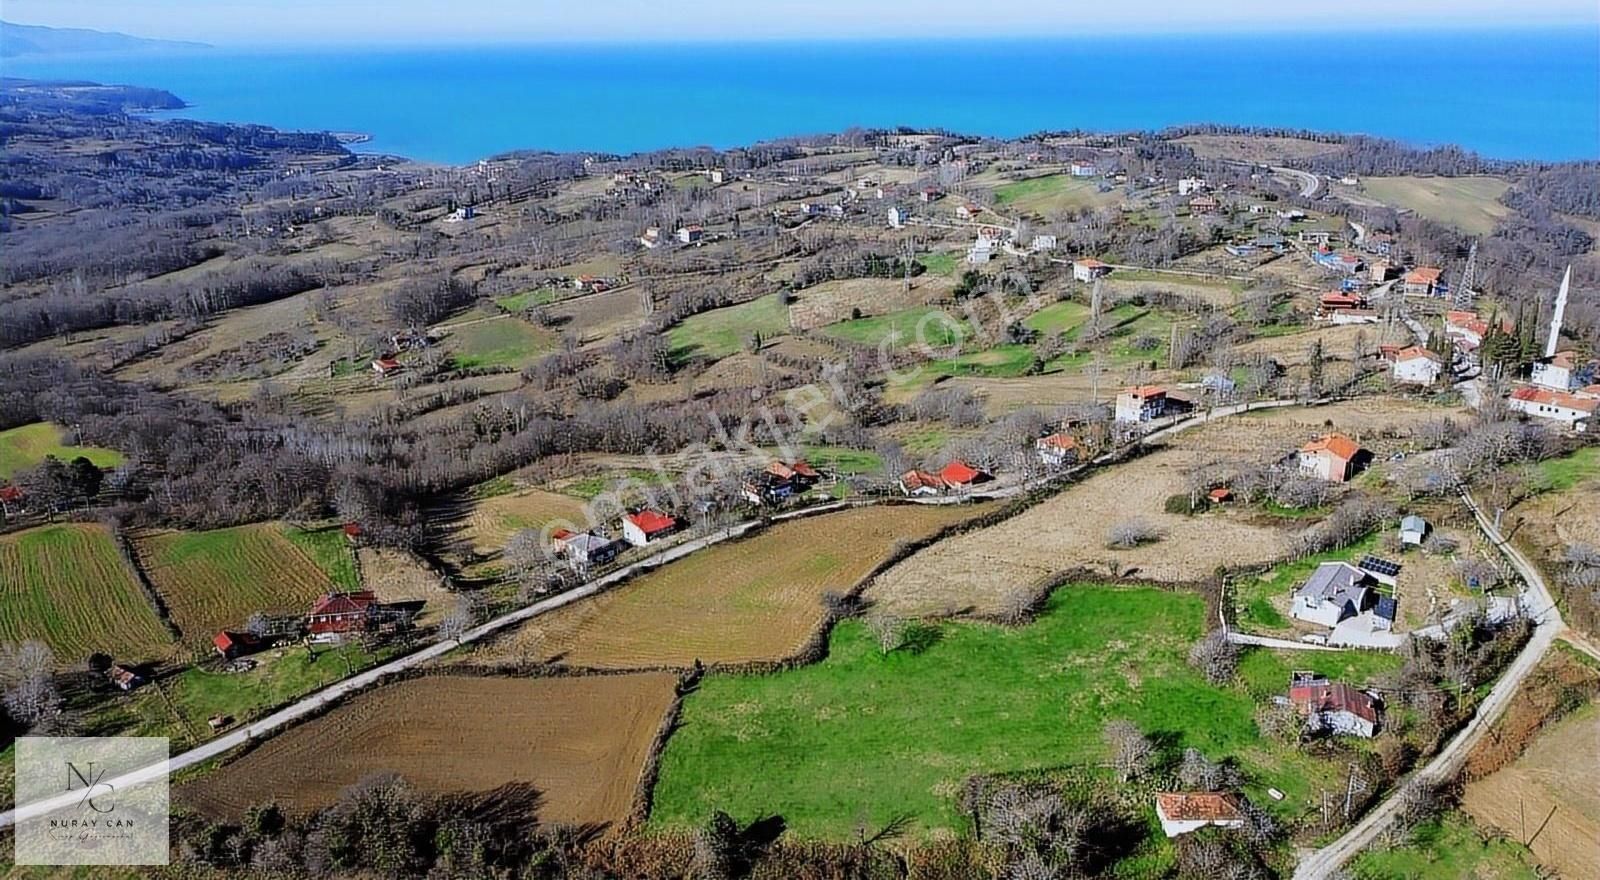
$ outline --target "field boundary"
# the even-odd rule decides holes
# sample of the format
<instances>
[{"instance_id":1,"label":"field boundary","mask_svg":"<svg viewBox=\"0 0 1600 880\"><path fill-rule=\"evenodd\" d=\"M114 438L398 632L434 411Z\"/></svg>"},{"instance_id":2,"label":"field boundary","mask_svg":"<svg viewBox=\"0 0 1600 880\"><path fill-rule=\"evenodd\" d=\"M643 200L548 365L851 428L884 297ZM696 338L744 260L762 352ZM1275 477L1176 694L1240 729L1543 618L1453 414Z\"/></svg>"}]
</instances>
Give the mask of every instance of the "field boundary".
<instances>
[{"instance_id":1,"label":"field boundary","mask_svg":"<svg viewBox=\"0 0 1600 880\"><path fill-rule=\"evenodd\" d=\"M124 563L132 573L147 602L151 605L161 623L173 638L176 648L181 650L183 639L183 632L173 619L164 598L154 584L138 556L137 548L129 534L122 528L112 529L114 542Z\"/></svg>"}]
</instances>

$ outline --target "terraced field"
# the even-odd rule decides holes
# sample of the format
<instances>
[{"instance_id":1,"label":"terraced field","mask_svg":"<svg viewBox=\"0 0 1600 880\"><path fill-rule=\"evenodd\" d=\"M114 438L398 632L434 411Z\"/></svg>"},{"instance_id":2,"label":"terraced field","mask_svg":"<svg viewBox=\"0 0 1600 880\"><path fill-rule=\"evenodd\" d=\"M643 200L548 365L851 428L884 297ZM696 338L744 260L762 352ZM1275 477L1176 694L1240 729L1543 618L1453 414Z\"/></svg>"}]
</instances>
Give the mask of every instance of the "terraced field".
<instances>
[{"instance_id":1,"label":"terraced field","mask_svg":"<svg viewBox=\"0 0 1600 880\"><path fill-rule=\"evenodd\" d=\"M103 526L87 524L43 526L0 537L0 643L36 639L49 645L63 665L81 663L91 652L105 652L123 661L140 662L162 658L172 650L172 640L115 545L113 536Z\"/></svg>"},{"instance_id":2,"label":"terraced field","mask_svg":"<svg viewBox=\"0 0 1600 880\"><path fill-rule=\"evenodd\" d=\"M219 629L242 626L252 612L298 612L323 593L336 588L330 576L288 538L278 523L262 523L204 532L157 532L139 537L137 545L143 566L166 602L188 645L203 645Z\"/></svg>"},{"instance_id":3,"label":"terraced field","mask_svg":"<svg viewBox=\"0 0 1600 880\"><path fill-rule=\"evenodd\" d=\"M577 603L536 619L468 658L475 663L512 663L532 659L553 660L576 667L605 668L690 667L697 659L707 663L734 663L791 656L814 634L823 617L822 595L829 591L845 592L891 552L896 543L929 535L946 525L976 515L982 507L899 506L868 508L807 518L781 524L755 536L706 549L585 602Z\"/></svg>"},{"instance_id":4,"label":"terraced field","mask_svg":"<svg viewBox=\"0 0 1600 880\"><path fill-rule=\"evenodd\" d=\"M554 823L611 823L626 817L647 751L674 696L676 677L665 672L624 675L522 679L455 676L434 676L400 682L358 696L330 712L271 739L221 769L175 790L175 799L211 817L238 820L252 804L273 800L296 812L312 811L335 802L341 790L372 774L390 771L400 774L420 790L435 792L486 792L517 781L534 785L543 796L539 820Z\"/></svg>"}]
</instances>

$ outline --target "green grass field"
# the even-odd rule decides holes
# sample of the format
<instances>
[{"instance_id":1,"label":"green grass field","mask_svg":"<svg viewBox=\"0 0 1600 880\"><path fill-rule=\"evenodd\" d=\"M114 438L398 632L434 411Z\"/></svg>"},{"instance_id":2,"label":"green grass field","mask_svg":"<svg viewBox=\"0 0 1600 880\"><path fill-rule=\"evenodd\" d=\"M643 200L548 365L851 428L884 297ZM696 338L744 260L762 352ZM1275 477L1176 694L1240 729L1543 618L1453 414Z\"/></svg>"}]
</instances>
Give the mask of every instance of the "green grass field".
<instances>
[{"instance_id":1,"label":"green grass field","mask_svg":"<svg viewBox=\"0 0 1600 880\"><path fill-rule=\"evenodd\" d=\"M1509 182L1494 177L1367 177L1361 183L1366 194L1387 204L1409 209L1426 218L1452 225L1472 234L1488 234L1509 209L1497 201L1509 187Z\"/></svg>"},{"instance_id":2,"label":"green grass field","mask_svg":"<svg viewBox=\"0 0 1600 880\"><path fill-rule=\"evenodd\" d=\"M956 272L961 260L960 256L952 251L938 251L918 256L916 259L930 275L953 276Z\"/></svg>"},{"instance_id":3,"label":"green grass field","mask_svg":"<svg viewBox=\"0 0 1600 880\"><path fill-rule=\"evenodd\" d=\"M881 458L875 451L833 446L807 446L803 452L808 462L817 468L840 475L851 475L875 473L882 471L883 463Z\"/></svg>"},{"instance_id":4,"label":"green grass field","mask_svg":"<svg viewBox=\"0 0 1600 880\"><path fill-rule=\"evenodd\" d=\"M572 291L551 287L544 287L527 290L513 295L500 298L495 300L496 304L513 313L520 313L532 307L549 305L565 298Z\"/></svg>"},{"instance_id":5,"label":"green grass field","mask_svg":"<svg viewBox=\"0 0 1600 880\"><path fill-rule=\"evenodd\" d=\"M341 528L337 526L316 529L284 528L285 536L312 560L329 578L339 588L347 590L360 590L362 586L353 551Z\"/></svg>"},{"instance_id":6,"label":"green grass field","mask_svg":"<svg viewBox=\"0 0 1600 880\"><path fill-rule=\"evenodd\" d=\"M1088 305L1076 302L1064 300L1044 307L1024 320L1023 324L1030 329L1046 335L1057 333L1073 333L1087 320L1089 313Z\"/></svg>"},{"instance_id":7,"label":"green grass field","mask_svg":"<svg viewBox=\"0 0 1600 880\"><path fill-rule=\"evenodd\" d=\"M453 364L458 368L465 369L483 367L522 367L557 348L559 341L556 333L514 317L502 317L459 326L450 330L450 334L445 343L451 351Z\"/></svg>"},{"instance_id":8,"label":"green grass field","mask_svg":"<svg viewBox=\"0 0 1600 880\"><path fill-rule=\"evenodd\" d=\"M1357 880L1494 880L1535 880L1546 875L1537 870L1537 863L1527 848L1511 839L1487 838L1467 816L1456 810L1414 828L1408 840L1402 846L1388 847L1380 844L1361 853L1351 865L1351 872Z\"/></svg>"},{"instance_id":9,"label":"green grass field","mask_svg":"<svg viewBox=\"0 0 1600 880\"><path fill-rule=\"evenodd\" d=\"M82 662L91 652L103 652L126 661L139 662L163 657L172 649L172 639L118 551L111 533L101 526L85 524L43 526L0 537L0 642L14 643L34 638L48 644L63 664Z\"/></svg>"},{"instance_id":10,"label":"green grass field","mask_svg":"<svg viewBox=\"0 0 1600 880\"><path fill-rule=\"evenodd\" d=\"M685 320L669 331L668 340L675 356L680 359L695 356L722 358L741 350L752 335L758 333L765 339L787 333L790 326L787 306L774 294L748 302L700 313Z\"/></svg>"},{"instance_id":11,"label":"green grass field","mask_svg":"<svg viewBox=\"0 0 1600 880\"><path fill-rule=\"evenodd\" d=\"M961 343L970 333L970 327L942 310L931 306L920 306L876 316L846 321L828 326L823 332L838 338L861 345L877 348L887 339L892 350L920 343L940 347Z\"/></svg>"},{"instance_id":12,"label":"green grass field","mask_svg":"<svg viewBox=\"0 0 1600 880\"><path fill-rule=\"evenodd\" d=\"M123 456L114 450L90 446L76 446L65 443L65 431L57 425L41 422L0 431L0 480L9 479L16 471L42 463L48 455L66 463L82 455L101 468L113 467L123 462Z\"/></svg>"},{"instance_id":13,"label":"green grass field","mask_svg":"<svg viewBox=\"0 0 1600 880\"><path fill-rule=\"evenodd\" d=\"M1094 179L1074 178L1066 174L1052 174L1004 184L995 188L994 194L996 205L1025 213L1048 214L1074 207L1095 207L1116 202L1116 191L1099 193L1100 180Z\"/></svg>"},{"instance_id":14,"label":"green grass field","mask_svg":"<svg viewBox=\"0 0 1600 880\"><path fill-rule=\"evenodd\" d=\"M1251 779L1246 792L1273 812L1290 818L1309 808L1315 784L1338 773L1332 764L1259 738L1254 721L1257 691L1276 677L1275 691L1287 687L1289 662L1262 651L1250 656L1249 672L1236 686L1210 686L1185 663L1188 649L1207 627L1200 596L1159 590L1073 585L1058 590L1037 622L1014 630L974 623L927 625L916 648L882 654L863 622L849 619L835 629L825 661L772 676L711 676L685 701L682 726L664 752L651 821L658 827L694 826L719 807L737 816L781 815L795 835L845 839L859 822L875 828L904 817L914 833L964 829L956 801L963 780L972 773L1098 767L1106 756L1100 728L1107 719L1128 718L1164 743L1173 757L1192 745L1214 759L1236 756ZM1330 667L1394 662L1333 652L1294 661ZM1270 785L1289 793L1285 801L1273 802L1262 793Z\"/></svg>"},{"instance_id":15,"label":"green grass field","mask_svg":"<svg viewBox=\"0 0 1600 880\"><path fill-rule=\"evenodd\" d=\"M1570 455L1543 461L1538 464L1538 468L1550 491L1567 491L1586 481L1600 476L1600 447L1590 446L1578 450Z\"/></svg>"},{"instance_id":16,"label":"green grass field","mask_svg":"<svg viewBox=\"0 0 1600 880\"><path fill-rule=\"evenodd\" d=\"M564 485L559 489L562 493L579 497L587 500L592 499L604 493L614 491L621 483L625 495L639 488L666 485L672 481L672 475L644 469L627 469L581 478Z\"/></svg>"},{"instance_id":17,"label":"green grass field","mask_svg":"<svg viewBox=\"0 0 1600 880\"><path fill-rule=\"evenodd\" d=\"M928 369L938 374L953 376L977 376L989 378L1012 378L1027 374L1033 365L1035 352L1029 345L1007 344L959 355L952 358L933 361L927 364Z\"/></svg>"}]
</instances>

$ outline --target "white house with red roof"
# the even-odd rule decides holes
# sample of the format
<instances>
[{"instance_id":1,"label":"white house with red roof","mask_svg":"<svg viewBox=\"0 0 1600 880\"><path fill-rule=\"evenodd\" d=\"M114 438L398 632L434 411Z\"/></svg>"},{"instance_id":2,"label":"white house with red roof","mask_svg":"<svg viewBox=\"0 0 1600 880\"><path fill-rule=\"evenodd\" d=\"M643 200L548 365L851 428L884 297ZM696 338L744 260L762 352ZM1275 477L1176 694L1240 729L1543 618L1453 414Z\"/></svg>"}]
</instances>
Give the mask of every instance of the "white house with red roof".
<instances>
[{"instance_id":1,"label":"white house with red roof","mask_svg":"<svg viewBox=\"0 0 1600 880\"><path fill-rule=\"evenodd\" d=\"M947 490L961 490L992 480L992 476L981 469L973 467L961 459L957 459L952 461L939 471L938 476L943 482Z\"/></svg>"},{"instance_id":2,"label":"white house with red roof","mask_svg":"<svg viewBox=\"0 0 1600 880\"><path fill-rule=\"evenodd\" d=\"M319 598L306 616L306 625L312 636L335 636L366 630L377 605L376 595L369 591L353 592L330 592Z\"/></svg>"},{"instance_id":3,"label":"white house with red roof","mask_svg":"<svg viewBox=\"0 0 1600 880\"><path fill-rule=\"evenodd\" d=\"M1430 386L1436 384L1444 370L1442 357L1427 349L1419 346L1411 346L1396 353L1391 366L1391 376L1397 383L1415 385Z\"/></svg>"},{"instance_id":4,"label":"white house with red roof","mask_svg":"<svg viewBox=\"0 0 1600 880\"><path fill-rule=\"evenodd\" d=\"M1244 826L1245 818L1240 802L1232 794L1213 792L1161 792L1156 795L1156 812L1165 836L1172 838L1210 826L1236 828Z\"/></svg>"},{"instance_id":5,"label":"white house with red roof","mask_svg":"<svg viewBox=\"0 0 1600 880\"><path fill-rule=\"evenodd\" d=\"M1442 272L1441 268L1424 266L1415 268L1405 274L1402 279L1401 288L1403 294L1409 296L1433 296L1440 287Z\"/></svg>"},{"instance_id":6,"label":"white house with red roof","mask_svg":"<svg viewBox=\"0 0 1600 880\"><path fill-rule=\"evenodd\" d=\"M1161 417L1167 409L1167 391L1164 387L1155 385L1144 385L1127 388L1117 395L1115 409L1115 421L1125 423L1139 423Z\"/></svg>"},{"instance_id":7,"label":"white house with red roof","mask_svg":"<svg viewBox=\"0 0 1600 880\"><path fill-rule=\"evenodd\" d=\"M623 516L623 530L625 541L634 546L644 546L653 541L671 534L678 526L677 521L672 517L657 511L648 509Z\"/></svg>"},{"instance_id":8,"label":"white house with red roof","mask_svg":"<svg viewBox=\"0 0 1600 880\"><path fill-rule=\"evenodd\" d=\"M912 469L901 475L898 480L898 486L903 495L910 496L929 496L941 494L946 488L945 482L937 474L918 469Z\"/></svg>"},{"instance_id":9,"label":"white house with red roof","mask_svg":"<svg viewBox=\"0 0 1600 880\"><path fill-rule=\"evenodd\" d=\"M1594 418L1600 406L1600 396L1594 396L1581 392L1562 391L1530 385L1516 388L1508 398L1509 408L1533 417L1558 422L1575 431L1584 432L1594 427Z\"/></svg>"},{"instance_id":10,"label":"white house with red roof","mask_svg":"<svg viewBox=\"0 0 1600 880\"><path fill-rule=\"evenodd\" d=\"M395 359L391 357L382 357L374 360L371 365L374 372L380 377L388 377L403 370L403 365Z\"/></svg>"},{"instance_id":11,"label":"white house with red roof","mask_svg":"<svg viewBox=\"0 0 1600 880\"><path fill-rule=\"evenodd\" d=\"M1070 466L1079 460L1080 452L1080 445L1076 437L1063 433L1055 433L1035 440L1036 454L1041 462L1050 467Z\"/></svg>"},{"instance_id":12,"label":"white house with red roof","mask_svg":"<svg viewBox=\"0 0 1600 880\"><path fill-rule=\"evenodd\" d=\"M1354 476L1362 450L1357 442L1345 435L1338 433L1330 433L1306 444L1298 452L1298 464L1302 473L1330 482L1345 482Z\"/></svg>"},{"instance_id":13,"label":"white house with red roof","mask_svg":"<svg viewBox=\"0 0 1600 880\"><path fill-rule=\"evenodd\" d=\"M1111 270L1110 266L1096 259L1087 257L1072 261L1072 270L1074 279L1079 282L1088 283L1099 277L1109 274Z\"/></svg>"},{"instance_id":14,"label":"white house with red roof","mask_svg":"<svg viewBox=\"0 0 1600 880\"><path fill-rule=\"evenodd\" d=\"M1350 735L1371 738L1375 733L1379 718L1378 704L1370 695L1345 682L1331 682L1324 678L1297 673L1291 683L1288 698L1297 711L1306 717L1307 729L1313 732L1328 731L1335 734Z\"/></svg>"}]
</instances>

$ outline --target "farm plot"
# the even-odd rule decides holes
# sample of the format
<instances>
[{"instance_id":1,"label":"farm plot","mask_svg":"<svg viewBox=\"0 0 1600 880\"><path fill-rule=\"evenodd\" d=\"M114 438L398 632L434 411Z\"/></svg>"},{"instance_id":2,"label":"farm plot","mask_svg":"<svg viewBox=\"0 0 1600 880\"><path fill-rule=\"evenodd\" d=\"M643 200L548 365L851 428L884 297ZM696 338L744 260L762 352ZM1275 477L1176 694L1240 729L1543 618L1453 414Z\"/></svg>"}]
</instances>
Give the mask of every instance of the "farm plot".
<instances>
[{"instance_id":1,"label":"farm plot","mask_svg":"<svg viewBox=\"0 0 1600 880\"><path fill-rule=\"evenodd\" d=\"M917 345L941 347L958 344L973 334L972 327L938 307L925 306L905 309L881 315L846 321L832 325L823 331L829 335L853 343L877 348L885 346L894 349Z\"/></svg>"},{"instance_id":2,"label":"farm plot","mask_svg":"<svg viewBox=\"0 0 1600 880\"><path fill-rule=\"evenodd\" d=\"M241 626L252 613L300 611L321 594L336 588L326 572L287 538L279 523L262 523L204 532L155 532L136 540L141 562L168 606L187 643L205 644L217 630Z\"/></svg>"},{"instance_id":3,"label":"farm plot","mask_svg":"<svg viewBox=\"0 0 1600 880\"><path fill-rule=\"evenodd\" d=\"M912 287L907 291L903 280L894 278L863 278L828 281L801 290L789 308L791 323L797 329L812 329L851 319L854 309L862 315L877 315L922 304L949 291L953 286L948 279L937 276L925 275L912 280Z\"/></svg>"},{"instance_id":4,"label":"farm plot","mask_svg":"<svg viewBox=\"0 0 1600 880\"><path fill-rule=\"evenodd\" d=\"M0 537L0 644L36 638L49 646L62 664L76 664L97 650L133 662L162 658L170 652L173 642L115 545L113 536L103 526L84 524L43 526Z\"/></svg>"},{"instance_id":5,"label":"farm plot","mask_svg":"<svg viewBox=\"0 0 1600 880\"><path fill-rule=\"evenodd\" d=\"M1048 216L1069 208L1088 208L1114 204L1121 200L1121 194L1114 188L1101 193L1099 180L1078 178L1065 174L1050 174L998 185L993 191L995 202L1003 209Z\"/></svg>"},{"instance_id":6,"label":"farm plot","mask_svg":"<svg viewBox=\"0 0 1600 880\"><path fill-rule=\"evenodd\" d=\"M432 792L486 792L512 782L531 783L543 796L539 819L555 823L611 823L626 817L646 754L673 697L677 677L663 672L626 675L521 679L435 675L401 682L363 694L322 716L283 733L205 777L179 787L174 797L208 816L238 820L251 805L273 799L291 810L304 813L333 804L342 789L373 773L396 772L420 790Z\"/></svg>"},{"instance_id":7,"label":"farm plot","mask_svg":"<svg viewBox=\"0 0 1600 880\"><path fill-rule=\"evenodd\" d=\"M776 294L771 294L752 301L700 313L687 319L669 331L668 338L675 357L679 359L694 357L721 358L740 350L756 333L764 338L786 333L789 329L789 311Z\"/></svg>"},{"instance_id":8,"label":"farm plot","mask_svg":"<svg viewBox=\"0 0 1600 880\"><path fill-rule=\"evenodd\" d=\"M1380 344L1405 342L1409 337L1408 331L1398 328L1386 331L1381 325L1343 325L1321 327L1290 334L1271 336L1251 340L1234 348L1234 355L1242 363L1260 353L1287 367L1301 366L1310 362L1310 354L1314 343L1321 341L1326 359L1331 360L1354 361L1357 340L1362 341L1367 354L1375 353Z\"/></svg>"},{"instance_id":9,"label":"farm plot","mask_svg":"<svg viewBox=\"0 0 1600 880\"><path fill-rule=\"evenodd\" d=\"M451 351L453 364L458 368L501 367L524 367L542 355L555 350L558 344L556 332L533 325L516 317L499 315L483 317L474 312L475 317L459 323L441 326L448 334L443 344Z\"/></svg>"},{"instance_id":10,"label":"farm plot","mask_svg":"<svg viewBox=\"0 0 1600 880\"><path fill-rule=\"evenodd\" d=\"M489 554L503 550L510 538L517 532L527 529L539 530L549 523L563 519L575 524L579 530L588 526L583 500L571 495L533 489L489 497L474 502L464 522L460 537L469 542L476 553Z\"/></svg>"},{"instance_id":11,"label":"farm plot","mask_svg":"<svg viewBox=\"0 0 1600 880\"><path fill-rule=\"evenodd\" d=\"M640 326L646 317L638 290L618 289L603 293L571 298L550 306L546 310L558 323L559 331L576 333L586 344L606 339Z\"/></svg>"},{"instance_id":12,"label":"farm plot","mask_svg":"<svg viewBox=\"0 0 1600 880\"><path fill-rule=\"evenodd\" d=\"M1424 217L1459 228L1472 234L1489 234L1500 219L1509 214L1509 209L1498 201L1510 185L1507 181L1492 177L1368 177L1361 182L1366 194L1392 206L1411 210Z\"/></svg>"},{"instance_id":13,"label":"farm plot","mask_svg":"<svg viewBox=\"0 0 1600 880\"><path fill-rule=\"evenodd\" d=\"M1563 878L1600 878L1600 772L1600 703L1592 702L1542 731L1524 754L1506 768L1467 785L1463 798L1464 808L1481 823L1507 831L1514 838L1526 840L1549 819L1530 847L1541 862L1556 869Z\"/></svg>"},{"instance_id":14,"label":"farm plot","mask_svg":"<svg viewBox=\"0 0 1600 880\"><path fill-rule=\"evenodd\" d=\"M35 466L43 462L48 455L65 463L83 455L100 468L111 467L121 463L123 457L118 451L91 446L78 446L67 443L64 430L57 425L41 422L0 431L0 480L8 479L18 470Z\"/></svg>"},{"instance_id":15,"label":"farm plot","mask_svg":"<svg viewBox=\"0 0 1600 880\"><path fill-rule=\"evenodd\" d=\"M845 592L889 554L897 542L917 539L981 511L973 506L897 506L868 508L801 519L778 525L753 537L706 549L585 602L577 603L536 619L470 657L473 662L518 662L528 659L553 659L570 666L602 668L689 667L698 659L708 663L733 663L786 657L800 649L816 630L823 617L822 595L827 591Z\"/></svg>"},{"instance_id":16,"label":"farm plot","mask_svg":"<svg viewBox=\"0 0 1600 880\"><path fill-rule=\"evenodd\" d=\"M1169 740L1173 753L1194 746L1214 760L1237 758L1252 800L1290 821L1316 803L1319 785L1344 771L1342 759L1323 760L1259 736L1253 718L1262 679L1274 693L1286 686L1290 662L1264 650L1246 653L1239 683L1212 687L1184 661L1190 646L1207 628L1201 596L1157 590L1074 584L1058 589L1037 621L1014 630L976 622L923 625L902 648L885 654L861 620L847 620L833 631L827 658L817 664L771 675L711 675L685 700L682 724L664 751L651 822L662 828L694 827L719 808L738 816L781 814L796 835L845 839L859 823L873 828L904 820L911 834L957 833L970 827L959 806L961 786L971 774L1106 766L1101 727L1107 719L1124 718ZM1393 658L1332 653L1296 659L1328 674L1352 675L1357 681L1398 665ZM1269 785L1287 794L1277 803L1263 793Z\"/></svg>"}]
</instances>

